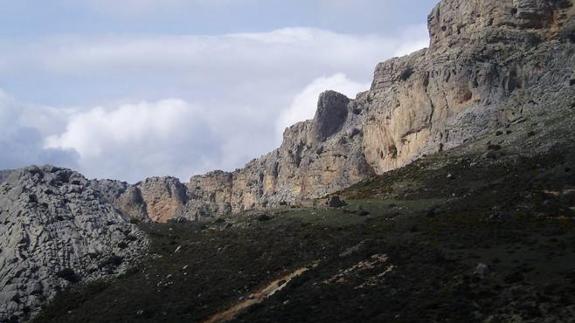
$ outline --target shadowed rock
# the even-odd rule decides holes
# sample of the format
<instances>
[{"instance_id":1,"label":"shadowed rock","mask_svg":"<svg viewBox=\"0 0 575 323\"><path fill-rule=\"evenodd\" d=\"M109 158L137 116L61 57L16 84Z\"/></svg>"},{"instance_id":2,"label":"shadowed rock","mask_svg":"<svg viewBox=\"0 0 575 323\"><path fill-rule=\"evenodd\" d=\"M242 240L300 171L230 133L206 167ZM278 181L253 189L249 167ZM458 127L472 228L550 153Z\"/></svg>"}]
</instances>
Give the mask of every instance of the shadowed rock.
<instances>
[{"instance_id":1,"label":"shadowed rock","mask_svg":"<svg viewBox=\"0 0 575 323\"><path fill-rule=\"evenodd\" d=\"M318 106L313 122L313 129L316 139L321 143L331 136L336 133L341 129L347 118L348 114L348 105L350 101L345 95L332 91L326 91L320 95Z\"/></svg>"}]
</instances>

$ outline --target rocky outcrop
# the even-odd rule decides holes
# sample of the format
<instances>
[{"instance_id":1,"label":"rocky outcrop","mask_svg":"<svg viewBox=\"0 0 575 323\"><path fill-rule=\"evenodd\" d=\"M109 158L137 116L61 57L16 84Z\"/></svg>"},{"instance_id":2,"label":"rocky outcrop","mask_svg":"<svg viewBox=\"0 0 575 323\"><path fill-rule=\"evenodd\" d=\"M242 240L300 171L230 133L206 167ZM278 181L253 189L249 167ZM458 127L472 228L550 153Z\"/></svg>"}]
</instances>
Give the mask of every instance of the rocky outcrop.
<instances>
[{"instance_id":1,"label":"rocky outcrop","mask_svg":"<svg viewBox=\"0 0 575 323\"><path fill-rule=\"evenodd\" d=\"M123 271L144 253L147 243L144 234L110 204L99 190L81 175L69 170L47 166L43 167L30 167L12 172L0 187L0 322L29 318L37 312L40 306L48 301L60 290L71 284L112 275Z\"/></svg>"},{"instance_id":2,"label":"rocky outcrop","mask_svg":"<svg viewBox=\"0 0 575 323\"><path fill-rule=\"evenodd\" d=\"M348 117L348 105L350 101L347 97L339 93L332 91L322 93L319 99L317 111L313 121L313 134L317 142L323 142L333 135L340 131Z\"/></svg>"},{"instance_id":3,"label":"rocky outcrop","mask_svg":"<svg viewBox=\"0 0 575 323\"><path fill-rule=\"evenodd\" d=\"M573 66L573 42L562 36L563 29L573 22L573 4L569 1L520 0L496 1L472 1L444 0L429 15L430 48L403 58L393 59L377 66L372 89L359 100L361 105L368 106L371 112L364 128L364 148L367 161L378 174L404 165L423 155L459 146L466 142L475 140L532 114L569 108L571 103L564 99L573 95L573 90L568 84L574 70L565 66Z\"/></svg>"},{"instance_id":4,"label":"rocky outcrop","mask_svg":"<svg viewBox=\"0 0 575 323\"><path fill-rule=\"evenodd\" d=\"M215 214L227 214L232 212L231 203L233 188L233 174L221 171L215 171L202 176L193 177L187 185L189 200L187 214L193 215L192 219L196 220L209 217Z\"/></svg>"},{"instance_id":5,"label":"rocky outcrop","mask_svg":"<svg viewBox=\"0 0 575 323\"><path fill-rule=\"evenodd\" d=\"M184 207L187 202L187 191L185 185L181 184L178 179L169 177L163 178L149 178L135 186L141 192L141 196L146 207L148 217L153 221L162 223L166 222L170 219L175 218L185 213Z\"/></svg>"}]
</instances>

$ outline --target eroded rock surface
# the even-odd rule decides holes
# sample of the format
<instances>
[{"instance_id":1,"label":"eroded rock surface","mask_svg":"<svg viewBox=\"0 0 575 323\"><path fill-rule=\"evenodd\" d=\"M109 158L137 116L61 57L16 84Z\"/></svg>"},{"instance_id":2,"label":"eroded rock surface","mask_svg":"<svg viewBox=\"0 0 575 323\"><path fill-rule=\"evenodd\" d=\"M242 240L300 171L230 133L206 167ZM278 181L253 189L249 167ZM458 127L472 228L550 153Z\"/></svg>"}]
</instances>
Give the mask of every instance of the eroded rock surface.
<instances>
[{"instance_id":1,"label":"eroded rock surface","mask_svg":"<svg viewBox=\"0 0 575 323\"><path fill-rule=\"evenodd\" d=\"M71 284L116 274L122 272L139 257L143 254L147 244L147 239L141 231L133 225L103 197L102 193L80 174L69 170L46 166L44 167L32 167L13 171L0 186L0 322L19 319L26 319L32 316L50 299L60 290Z\"/></svg>"}]
</instances>

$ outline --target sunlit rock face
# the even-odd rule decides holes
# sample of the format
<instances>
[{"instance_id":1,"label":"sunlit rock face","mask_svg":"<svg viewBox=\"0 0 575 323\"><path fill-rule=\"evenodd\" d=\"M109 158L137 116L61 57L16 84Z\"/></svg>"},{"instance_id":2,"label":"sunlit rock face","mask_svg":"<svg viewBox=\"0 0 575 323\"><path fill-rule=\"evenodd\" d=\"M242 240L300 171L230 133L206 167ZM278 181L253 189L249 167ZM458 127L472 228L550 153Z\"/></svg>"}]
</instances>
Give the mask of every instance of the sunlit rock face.
<instances>
[{"instance_id":1,"label":"sunlit rock face","mask_svg":"<svg viewBox=\"0 0 575 323\"><path fill-rule=\"evenodd\" d=\"M145 202L144 211L134 210L137 194L123 200L130 208L117 204L118 208L136 216L146 213L149 219L162 222L179 217L193 220L251 209L299 204L345 188L367 178L405 165L423 156L450 149L484 138L511 124L552 115L571 107L573 94L575 25L573 1L561 0L444 0L437 5L429 16L430 47L401 58L393 58L376 66L372 88L352 99L330 90L321 95L314 119L296 124L285 131L282 145L272 152L250 162L244 168L231 172L215 172L193 178L184 186L173 183L173 179L158 179L171 189L145 188L138 184Z\"/></svg>"}]
</instances>

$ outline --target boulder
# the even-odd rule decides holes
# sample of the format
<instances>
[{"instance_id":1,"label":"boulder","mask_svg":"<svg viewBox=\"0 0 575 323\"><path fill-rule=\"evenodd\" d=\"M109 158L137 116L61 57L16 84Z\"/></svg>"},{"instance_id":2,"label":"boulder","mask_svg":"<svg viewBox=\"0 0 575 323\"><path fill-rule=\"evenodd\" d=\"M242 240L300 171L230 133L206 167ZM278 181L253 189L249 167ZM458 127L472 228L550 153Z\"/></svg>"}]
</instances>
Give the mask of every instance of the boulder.
<instances>
[{"instance_id":1,"label":"boulder","mask_svg":"<svg viewBox=\"0 0 575 323\"><path fill-rule=\"evenodd\" d=\"M339 197L340 196L335 195L330 197L329 197L326 202L326 206L332 208L339 208L343 207L347 205L348 204Z\"/></svg>"}]
</instances>

